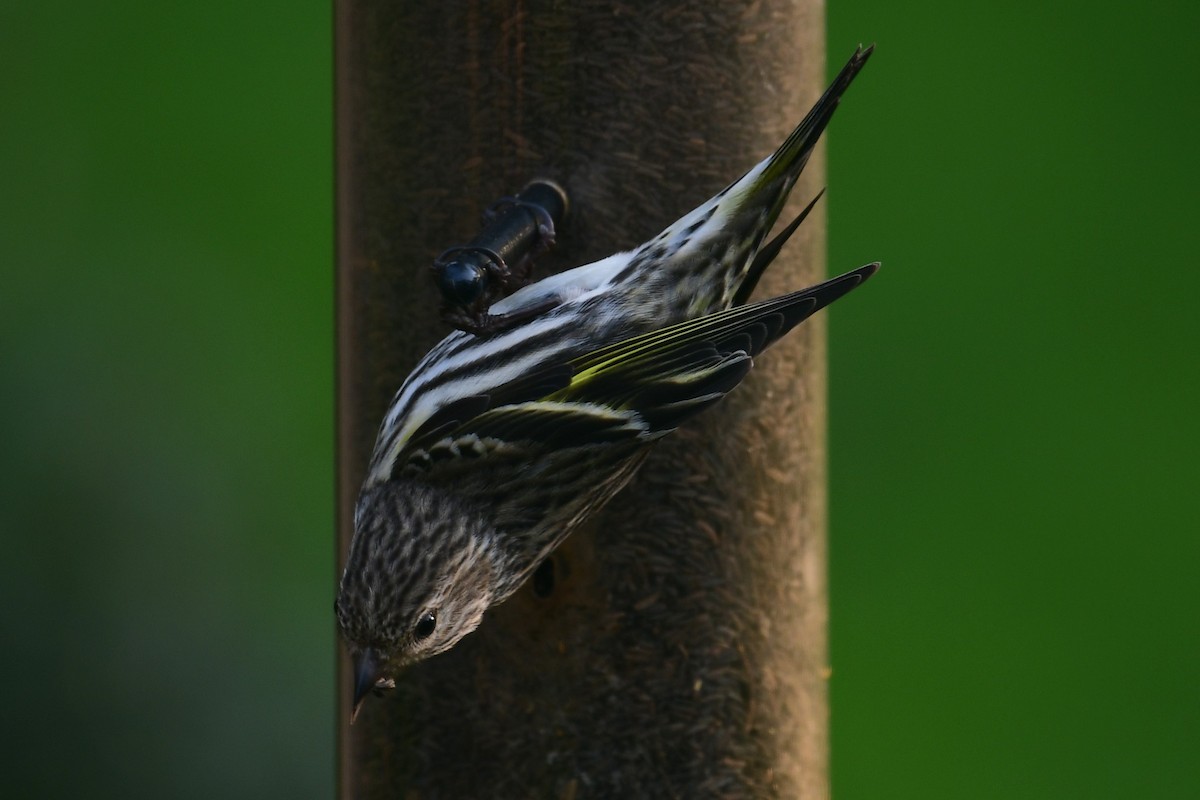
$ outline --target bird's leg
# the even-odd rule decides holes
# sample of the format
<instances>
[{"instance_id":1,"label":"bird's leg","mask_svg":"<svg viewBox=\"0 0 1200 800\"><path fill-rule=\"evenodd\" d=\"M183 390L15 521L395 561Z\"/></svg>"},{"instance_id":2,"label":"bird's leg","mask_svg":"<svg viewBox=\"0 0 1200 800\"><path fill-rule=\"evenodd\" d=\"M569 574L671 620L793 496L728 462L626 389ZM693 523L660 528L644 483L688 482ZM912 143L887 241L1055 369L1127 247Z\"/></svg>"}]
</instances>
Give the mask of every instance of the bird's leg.
<instances>
[{"instance_id":1,"label":"bird's leg","mask_svg":"<svg viewBox=\"0 0 1200 800\"><path fill-rule=\"evenodd\" d=\"M453 327L474 335L484 337L502 332L536 317L558 306L560 302L557 298L551 297L533 305L510 312L499 314L492 314L480 309L473 309L469 311L462 311L451 308L443 308L443 319Z\"/></svg>"}]
</instances>

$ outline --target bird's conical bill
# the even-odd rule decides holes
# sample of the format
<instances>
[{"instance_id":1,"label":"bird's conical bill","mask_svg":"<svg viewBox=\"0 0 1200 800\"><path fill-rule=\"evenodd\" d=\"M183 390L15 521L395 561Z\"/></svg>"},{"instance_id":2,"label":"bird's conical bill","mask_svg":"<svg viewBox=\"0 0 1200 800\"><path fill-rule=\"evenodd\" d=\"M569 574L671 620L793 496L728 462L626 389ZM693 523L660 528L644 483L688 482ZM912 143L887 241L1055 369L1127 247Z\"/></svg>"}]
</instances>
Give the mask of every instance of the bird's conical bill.
<instances>
[{"instance_id":1,"label":"bird's conical bill","mask_svg":"<svg viewBox=\"0 0 1200 800\"><path fill-rule=\"evenodd\" d=\"M355 678L351 717L352 724L366 696L374 687L378 681L380 668L379 658L373 649L367 648L357 655L354 660L354 674Z\"/></svg>"}]
</instances>

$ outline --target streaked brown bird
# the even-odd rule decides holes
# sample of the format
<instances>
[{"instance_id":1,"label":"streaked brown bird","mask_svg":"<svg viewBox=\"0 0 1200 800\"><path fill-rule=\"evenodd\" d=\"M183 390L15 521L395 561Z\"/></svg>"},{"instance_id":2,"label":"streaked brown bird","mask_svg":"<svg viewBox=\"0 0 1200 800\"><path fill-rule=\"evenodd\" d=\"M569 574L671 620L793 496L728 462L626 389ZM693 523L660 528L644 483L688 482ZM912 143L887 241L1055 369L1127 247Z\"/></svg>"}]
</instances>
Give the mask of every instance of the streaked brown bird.
<instances>
[{"instance_id":1,"label":"streaked brown bird","mask_svg":"<svg viewBox=\"0 0 1200 800\"><path fill-rule=\"evenodd\" d=\"M747 374L755 357L807 317L857 287L878 269L874 263L804 290L752 304L745 303L758 279L812 207L812 203L771 242L762 245L843 94L872 52L860 47L810 112L774 154L642 246L528 285L492 306L491 314L515 314L532 307L549 309L489 336L452 332L421 360L397 393L383 421L355 513L355 530L335 606L337 620L355 661L354 706L403 666L445 651L478 626L488 608L510 596L579 523L602 506L629 481L655 442L732 390Z\"/></svg>"}]
</instances>

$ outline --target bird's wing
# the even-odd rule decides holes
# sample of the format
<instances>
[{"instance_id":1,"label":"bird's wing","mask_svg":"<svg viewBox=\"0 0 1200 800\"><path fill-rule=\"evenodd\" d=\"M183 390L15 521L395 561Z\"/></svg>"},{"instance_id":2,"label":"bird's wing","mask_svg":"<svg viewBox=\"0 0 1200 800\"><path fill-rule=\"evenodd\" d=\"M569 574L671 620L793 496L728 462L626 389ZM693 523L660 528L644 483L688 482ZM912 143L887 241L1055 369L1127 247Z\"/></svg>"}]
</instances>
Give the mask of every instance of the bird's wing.
<instances>
[{"instance_id":1,"label":"bird's wing","mask_svg":"<svg viewBox=\"0 0 1200 800\"><path fill-rule=\"evenodd\" d=\"M567 360L545 364L524 377L486 394L461 398L441 408L408 439L397 461L397 468L424 472L455 471L479 459L534 459L547 452L602 443L613 444L658 438L722 397L744 378L755 356L810 315L852 290L877 270L875 263L804 290L751 305L744 305L627 339Z\"/></svg>"},{"instance_id":2,"label":"bird's wing","mask_svg":"<svg viewBox=\"0 0 1200 800\"><path fill-rule=\"evenodd\" d=\"M425 470L434 462L460 458L469 459L496 455L505 449L510 439L501 425L489 420L489 414L499 409L519 407L547 396L569 384L572 374L570 364L564 361L550 361L532 369L525 374L509 382L490 388L486 391L457 398L440 407L398 445L394 471L416 468Z\"/></svg>"},{"instance_id":3,"label":"bird's wing","mask_svg":"<svg viewBox=\"0 0 1200 800\"><path fill-rule=\"evenodd\" d=\"M750 305L739 306L618 342L590 353L572 362L573 375L569 384L547 399L631 410L646 422L648 434L664 434L721 398L744 378L755 357L802 321L858 286L879 268L876 262L804 290Z\"/></svg>"}]
</instances>

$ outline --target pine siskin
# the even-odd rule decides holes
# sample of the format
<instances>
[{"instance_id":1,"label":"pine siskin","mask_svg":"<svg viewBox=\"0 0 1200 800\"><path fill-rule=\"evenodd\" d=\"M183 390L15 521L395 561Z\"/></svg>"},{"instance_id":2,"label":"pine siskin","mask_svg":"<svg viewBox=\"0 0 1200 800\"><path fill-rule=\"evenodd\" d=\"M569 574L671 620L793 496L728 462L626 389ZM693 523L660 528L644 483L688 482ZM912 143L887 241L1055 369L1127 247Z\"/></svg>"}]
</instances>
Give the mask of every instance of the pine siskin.
<instances>
[{"instance_id":1,"label":"pine siskin","mask_svg":"<svg viewBox=\"0 0 1200 800\"><path fill-rule=\"evenodd\" d=\"M653 443L733 389L751 369L752 358L813 313L846 294L875 272L875 263L804 290L754 304L744 305L755 283L812 205L767 246L761 246L843 93L872 52L860 47L811 111L777 151L724 190L639 247L531 284L491 306L493 315L552 305L533 318L485 337L454 331L420 361L397 393L383 421L355 512L355 530L334 610L355 660L355 712L366 693L398 668L445 651L478 626L487 608L508 598L568 534L628 482Z\"/></svg>"}]
</instances>

